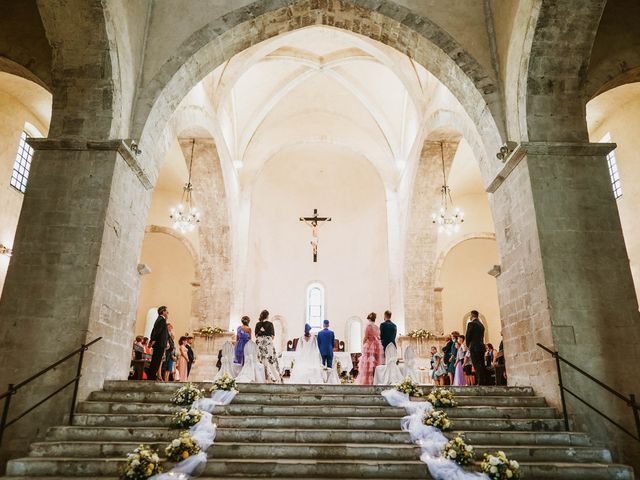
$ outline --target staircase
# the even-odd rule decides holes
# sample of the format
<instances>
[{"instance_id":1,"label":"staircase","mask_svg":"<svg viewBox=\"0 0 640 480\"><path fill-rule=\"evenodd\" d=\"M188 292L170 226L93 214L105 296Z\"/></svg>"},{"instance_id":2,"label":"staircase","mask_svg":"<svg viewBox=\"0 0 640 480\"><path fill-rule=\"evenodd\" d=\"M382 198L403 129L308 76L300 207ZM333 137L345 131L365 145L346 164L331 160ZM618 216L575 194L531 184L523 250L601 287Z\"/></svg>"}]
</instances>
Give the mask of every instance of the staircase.
<instances>
[{"instance_id":1,"label":"staircase","mask_svg":"<svg viewBox=\"0 0 640 480\"><path fill-rule=\"evenodd\" d=\"M405 414L402 409L389 407L380 393L383 387L242 384L233 403L214 412L214 420L218 426L217 436L201 478L232 479L244 478L315 479L430 479L425 465L419 461L420 449L411 443L408 434L400 431L400 418ZM108 381L102 391L93 392L87 401L80 403L74 425L50 428L44 440L33 444L29 456L9 462L6 474L11 478L116 478L126 455L141 443L152 444L160 453L179 430L168 429L172 413L178 408L169 402L178 385L146 382ZM479 454L489 451L504 450L509 457L520 461L525 479L633 479L632 468L612 463L609 451L592 445L586 434L565 432L559 415L529 388L511 387L454 387L459 406L447 411L457 433L463 433Z\"/></svg>"}]
</instances>

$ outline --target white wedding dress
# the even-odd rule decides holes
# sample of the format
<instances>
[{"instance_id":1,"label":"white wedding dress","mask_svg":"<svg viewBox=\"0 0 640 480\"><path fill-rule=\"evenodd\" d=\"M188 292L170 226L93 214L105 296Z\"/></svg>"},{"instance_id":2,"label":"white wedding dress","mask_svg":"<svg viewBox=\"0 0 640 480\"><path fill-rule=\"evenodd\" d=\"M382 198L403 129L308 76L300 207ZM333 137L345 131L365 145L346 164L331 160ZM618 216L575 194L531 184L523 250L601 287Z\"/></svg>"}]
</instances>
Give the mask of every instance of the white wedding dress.
<instances>
[{"instance_id":1,"label":"white wedding dress","mask_svg":"<svg viewBox=\"0 0 640 480\"><path fill-rule=\"evenodd\" d=\"M316 336L312 335L308 338L300 337L298 341L294 363L291 374L290 382L294 384L321 384L325 383L323 376L323 370L320 352L318 348Z\"/></svg>"}]
</instances>

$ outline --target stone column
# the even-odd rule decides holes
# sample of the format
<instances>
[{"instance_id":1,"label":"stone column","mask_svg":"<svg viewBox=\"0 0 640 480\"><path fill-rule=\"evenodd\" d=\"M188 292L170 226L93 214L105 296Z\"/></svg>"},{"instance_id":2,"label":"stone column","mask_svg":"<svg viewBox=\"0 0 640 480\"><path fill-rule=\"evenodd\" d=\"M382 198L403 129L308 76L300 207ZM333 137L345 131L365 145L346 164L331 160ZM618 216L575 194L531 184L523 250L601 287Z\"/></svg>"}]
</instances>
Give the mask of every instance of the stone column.
<instances>
[{"instance_id":1,"label":"stone column","mask_svg":"<svg viewBox=\"0 0 640 480\"><path fill-rule=\"evenodd\" d=\"M624 393L640 393L640 377L633 374L633 366L640 364L638 307L616 204L612 192L605 155L614 146L605 144L537 142L520 144L487 191L492 192L496 232L501 252L501 275L497 277L509 384L531 385L556 407L560 407L555 361L536 346L537 342L556 349L565 357L599 379ZM607 443L629 463L638 450L624 435L578 402L569 398L568 403L579 430L587 430L596 438ZM633 418L626 405L569 368L563 368L563 378L565 385L613 418L634 430Z\"/></svg>"},{"instance_id":2,"label":"stone column","mask_svg":"<svg viewBox=\"0 0 640 480\"><path fill-rule=\"evenodd\" d=\"M17 383L63 357L83 344L98 337L104 338L85 353L79 400L92 390L101 388L104 379L122 379L128 376L139 282L137 267L144 231L144 225L149 204L151 184L140 168L135 157L121 141L97 142L32 139L30 143L36 149L15 239L14 250L0 304L0 338L4 339L0 353L0 388L4 389L8 383ZM25 453L29 442L37 435L42 435L49 426L61 423L69 412L72 387L67 389L6 430L2 448L3 459ZM76 376L77 357L48 373L23 390L14 398L10 418L42 399Z\"/></svg>"},{"instance_id":3,"label":"stone column","mask_svg":"<svg viewBox=\"0 0 640 480\"><path fill-rule=\"evenodd\" d=\"M198 228L200 247L199 325L191 325L194 330L206 325L212 325L225 329L229 329L232 286L231 243L230 239L229 214L222 170L214 141L210 139L196 139L193 145L193 160L192 177L194 199L203 216ZM180 144L185 158L188 164L191 157L192 139L181 139Z\"/></svg>"},{"instance_id":4,"label":"stone column","mask_svg":"<svg viewBox=\"0 0 640 480\"><path fill-rule=\"evenodd\" d=\"M424 145L416 173L408 220L405 256L404 295L406 326L407 330L422 328L433 331L438 331L435 321L434 298L434 276L438 233L436 226L432 224L431 213L438 208L442 183L441 143L427 141ZM446 172L450 169L458 144L453 142L445 142L443 151Z\"/></svg>"},{"instance_id":5,"label":"stone column","mask_svg":"<svg viewBox=\"0 0 640 480\"><path fill-rule=\"evenodd\" d=\"M443 294L443 287L439 286L433 288L434 321L434 326L433 333L437 335L444 334L443 300L442 302Z\"/></svg>"}]
</instances>

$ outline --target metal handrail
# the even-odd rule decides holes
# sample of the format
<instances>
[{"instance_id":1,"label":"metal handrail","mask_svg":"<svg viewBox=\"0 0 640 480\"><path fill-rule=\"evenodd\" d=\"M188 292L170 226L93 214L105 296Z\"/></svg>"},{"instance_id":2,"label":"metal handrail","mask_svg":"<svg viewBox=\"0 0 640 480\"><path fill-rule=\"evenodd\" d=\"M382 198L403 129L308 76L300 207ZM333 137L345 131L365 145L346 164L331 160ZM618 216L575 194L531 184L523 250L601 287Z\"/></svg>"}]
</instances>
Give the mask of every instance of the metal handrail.
<instances>
[{"instance_id":1,"label":"metal handrail","mask_svg":"<svg viewBox=\"0 0 640 480\"><path fill-rule=\"evenodd\" d=\"M550 353L556 361L556 365L560 391L563 417L564 417L565 429L569 432L569 422L565 396L565 392L569 394L610 422L624 432L636 440L640 442L640 405L636 402L636 398L634 394L630 394L626 396L561 356L558 352L551 349L537 342L537 346ZM616 421L611 418L571 390L564 386L561 369L561 363L564 363L573 369L626 403L632 410L636 424L637 434L634 434L629 430Z\"/></svg>"},{"instance_id":2,"label":"metal handrail","mask_svg":"<svg viewBox=\"0 0 640 480\"><path fill-rule=\"evenodd\" d=\"M4 399L2 414L0 418L0 445L2 442L4 431L7 427L13 424L38 407L71 385L74 384L74 389L71 402L69 420L69 425L72 424L75 413L75 408L83 364L84 353L88 348L102 339L101 336L88 343L81 346L69 354L21 382L17 384L9 384L7 391L0 396L0 400ZM76 376L53 392L12 419L8 421L9 410L12 398L18 391L21 388L75 356L79 354L79 358Z\"/></svg>"}]
</instances>

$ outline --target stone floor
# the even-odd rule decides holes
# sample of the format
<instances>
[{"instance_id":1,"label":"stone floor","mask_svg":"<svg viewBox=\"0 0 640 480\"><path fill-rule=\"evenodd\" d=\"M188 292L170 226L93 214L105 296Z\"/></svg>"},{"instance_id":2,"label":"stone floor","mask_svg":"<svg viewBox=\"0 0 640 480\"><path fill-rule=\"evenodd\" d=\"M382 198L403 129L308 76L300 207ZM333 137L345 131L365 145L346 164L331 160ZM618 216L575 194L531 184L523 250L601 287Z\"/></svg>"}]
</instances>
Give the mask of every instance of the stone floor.
<instances>
[{"instance_id":1,"label":"stone floor","mask_svg":"<svg viewBox=\"0 0 640 480\"><path fill-rule=\"evenodd\" d=\"M240 392L231 405L217 409L213 417L219 428L214 446L208 451L209 459L201 478L357 479L405 479L430 478L425 465L418 460L420 451L400 429L400 420L405 411L387 405L380 393L382 387L355 386L267 385L240 384ZM178 431L167 428L175 408L169 400L178 385L147 382L110 381L79 405L75 425L51 428L43 440L32 444L30 456L9 462L7 473L11 478L116 478L126 454L143 442L162 450ZM455 433L463 433L479 454L500 449L520 462L526 479L633 479L631 468L612 463L609 451L593 445L586 434L563 432L563 423L558 414L529 388L511 387L454 387L459 405L447 412L454 423Z\"/></svg>"}]
</instances>

